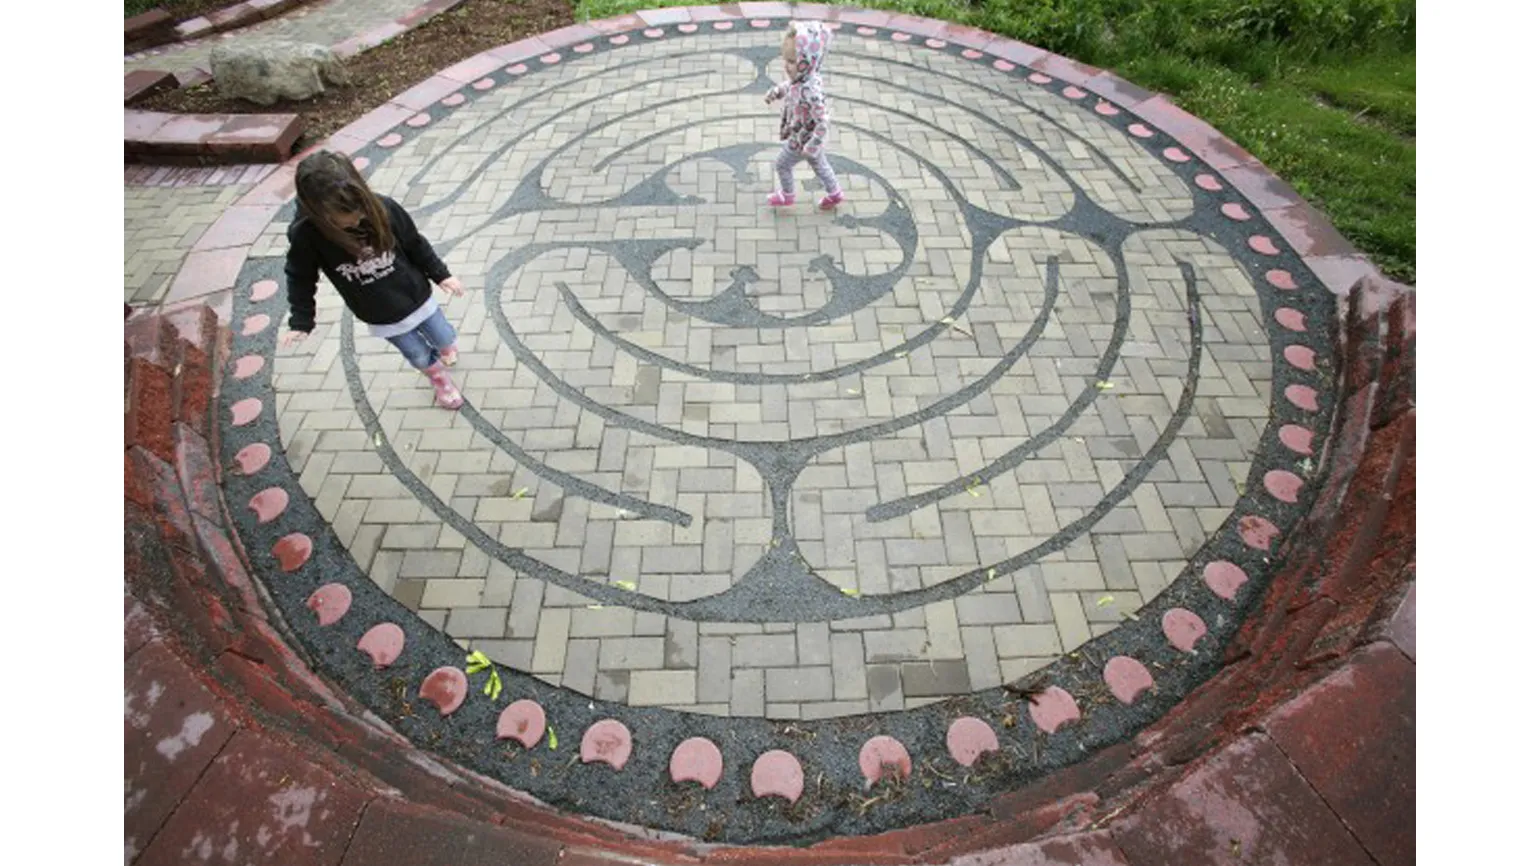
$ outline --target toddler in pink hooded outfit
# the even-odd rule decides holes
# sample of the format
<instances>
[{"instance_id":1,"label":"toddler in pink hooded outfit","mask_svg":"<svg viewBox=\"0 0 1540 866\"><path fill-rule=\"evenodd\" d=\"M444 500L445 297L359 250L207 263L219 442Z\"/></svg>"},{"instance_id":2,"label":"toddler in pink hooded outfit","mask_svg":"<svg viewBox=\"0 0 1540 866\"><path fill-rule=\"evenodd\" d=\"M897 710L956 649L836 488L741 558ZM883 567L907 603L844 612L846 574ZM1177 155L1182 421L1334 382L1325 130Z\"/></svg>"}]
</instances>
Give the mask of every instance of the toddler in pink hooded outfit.
<instances>
[{"instance_id":1,"label":"toddler in pink hooded outfit","mask_svg":"<svg viewBox=\"0 0 1540 866\"><path fill-rule=\"evenodd\" d=\"M765 97L766 103L785 98L780 131L783 147L775 162L778 187L768 198L769 205L780 207L795 204L793 169L796 163L807 160L827 193L818 205L822 209L832 209L845 199L826 154L825 145L830 133L830 118L820 72L833 33L824 24L817 22L792 22L783 39L782 54L788 80L770 90Z\"/></svg>"}]
</instances>

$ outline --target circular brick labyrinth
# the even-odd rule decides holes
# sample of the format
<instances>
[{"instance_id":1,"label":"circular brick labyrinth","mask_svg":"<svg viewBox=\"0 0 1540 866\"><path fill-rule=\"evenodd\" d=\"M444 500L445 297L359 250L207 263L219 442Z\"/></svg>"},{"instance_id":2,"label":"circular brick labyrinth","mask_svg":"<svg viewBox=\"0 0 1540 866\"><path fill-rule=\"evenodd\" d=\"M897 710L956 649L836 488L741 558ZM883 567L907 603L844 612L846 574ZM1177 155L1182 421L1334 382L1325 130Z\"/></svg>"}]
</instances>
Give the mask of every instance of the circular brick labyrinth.
<instances>
[{"instance_id":1,"label":"circular brick labyrinth","mask_svg":"<svg viewBox=\"0 0 1540 866\"><path fill-rule=\"evenodd\" d=\"M320 668L414 741L556 804L610 818L731 841L763 841L875 830L957 813L1133 733L1198 684L1273 568L1270 553L1310 505L1331 413L1332 298L1248 203L1191 153L1121 108L1046 74L932 38L868 27L839 29L825 75L836 119L831 151L849 198L836 215L816 210L810 171L795 209L767 209L779 109L764 106L785 22L737 20L616 32L517 63L486 65L486 74L357 152L371 185L403 202L470 292L445 308L461 335L462 411L433 408L431 391L386 342L371 338L324 289L318 333L298 351L274 351L287 312L279 285L290 204L253 248L237 294L234 355L224 388L226 493L259 576ZM1031 703L999 688L1032 674Z\"/></svg>"}]
</instances>

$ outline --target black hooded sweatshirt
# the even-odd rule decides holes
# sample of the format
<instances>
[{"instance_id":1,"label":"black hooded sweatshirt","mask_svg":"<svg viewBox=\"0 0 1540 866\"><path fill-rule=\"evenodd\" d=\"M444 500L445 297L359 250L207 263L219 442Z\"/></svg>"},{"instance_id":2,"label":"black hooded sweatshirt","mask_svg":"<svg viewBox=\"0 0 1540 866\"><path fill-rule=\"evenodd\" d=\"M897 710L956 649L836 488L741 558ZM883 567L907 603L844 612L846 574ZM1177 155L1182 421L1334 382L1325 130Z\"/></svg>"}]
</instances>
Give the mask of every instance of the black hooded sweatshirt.
<instances>
[{"instance_id":1,"label":"black hooded sweatshirt","mask_svg":"<svg viewBox=\"0 0 1540 866\"><path fill-rule=\"evenodd\" d=\"M354 315L368 324L387 325L401 321L427 302L432 293L432 283L440 283L452 274L418 230L408 212L390 197L379 196L388 218L397 249L358 259L326 237L312 220L301 214L290 224L287 234L290 245L285 266L291 330L309 333L315 327L315 299L319 272L324 272Z\"/></svg>"}]
</instances>

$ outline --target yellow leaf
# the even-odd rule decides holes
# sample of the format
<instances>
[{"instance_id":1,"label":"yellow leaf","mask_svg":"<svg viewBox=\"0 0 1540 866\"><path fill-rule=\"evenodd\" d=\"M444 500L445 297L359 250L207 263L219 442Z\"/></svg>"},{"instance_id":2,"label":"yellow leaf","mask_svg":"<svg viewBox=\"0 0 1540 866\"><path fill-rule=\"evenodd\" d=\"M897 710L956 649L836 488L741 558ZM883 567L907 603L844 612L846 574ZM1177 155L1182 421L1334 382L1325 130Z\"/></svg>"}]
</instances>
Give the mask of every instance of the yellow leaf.
<instances>
[{"instance_id":1,"label":"yellow leaf","mask_svg":"<svg viewBox=\"0 0 1540 866\"><path fill-rule=\"evenodd\" d=\"M548 726L548 747L550 750L554 750L558 748L558 737L553 727Z\"/></svg>"},{"instance_id":2,"label":"yellow leaf","mask_svg":"<svg viewBox=\"0 0 1540 866\"><path fill-rule=\"evenodd\" d=\"M373 439L374 446L378 448L382 445L383 439L382 432L377 430L374 434Z\"/></svg>"},{"instance_id":3,"label":"yellow leaf","mask_svg":"<svg viewBox=\"0 0 1540 866\"><path fill-rule=\"evenodd\" d=\"M635 591L637 588L637 583L630 581L623 580L614 582L616 587L630 591Z\"/></svg>"},{"instance_id":4,"label":"yellow leaf","mask_svg":"<svg viewBox=\"0 0 1540 866\"><path fill-rule=\"evenodd\" d=\"M902 358L907 356L907 351L898 351L895 356L897 358Z\"/></svg>"},{"instance_id":5,"label":"yellow leaf","mask_svg":"<svg viewBox=\"0 0 1540 866\"><path fill-rule=\"evenodd\" d=\"M987 580L994 580L997 576L997 569L992 567L987 571Z\"/></svg>"},{"instance_id":6,"label":"yellow leaf","mask_svg":"<svg viewBox=\"0 0 1540 866\"><path fill-rule=\"evenodd\" d=\"M852 395L860 395L861 392L858 389L850 388L846 389L846 393Z\"/></svg>"},{"instance_id":7,"label":"yellow leaf","mask_svg":"<svg viewBox=\"0 0 1540 866\"><path fill-rule=\"evenodd\" d=\"M604 609L604 605L600 604L591 604L587 605L587 609L595 610L599 610Z\"/></svg>"},{"instance_id":8,"label":"yellow leaf","mask_svg":"<svg viewBox=\"0 0 1540 866\"><path fill-rule=\"evenodd\" d=\"M1110 390L1115 387L1113 382L1109 381L1097 381L1096 386L1101 390Z\"/></svg>"},{"instance_id":9,"label":"yellow leaf","mask_svg":"<svg viewBox=\"0 0 1540 866\"><path fill-rule=\"evenodd\" d=\"M842 588L841 591L844 594L851 597L859 597L860 595L859 591L853 588Z\"/></svg>"},{"instance_id":10,"label":"yellow leaf","mask_svg":"<svg viewBox=\"0 0 1540 866\"><path fill-rule=\"evenodd\" d=\"M517 500L526 496L529 491L529 487L522 487L513 494L513 498Z\"/></svg>"},{"instance_id":11,"label":"yellow leaf","mask_svg":"<svg viewBox=\"0 0 1540 866\"><path fill-rule=\"evenodd\" d=\"M1103 607L1115 603L1115 598L1109 595L1099 598L1096 602L1096 607Z\"/></svg>"},{"instance_id":12,"label":"yellow leaf","mask_svg":"<svg viewBox=\"0 0 1540 866\"><path fill-rule=\"evenodd\" d=\"M955 318L952 316L946 316L940 319L941 324L944 324L950 325L955 322Z\"/></svg>"}]
</instances>

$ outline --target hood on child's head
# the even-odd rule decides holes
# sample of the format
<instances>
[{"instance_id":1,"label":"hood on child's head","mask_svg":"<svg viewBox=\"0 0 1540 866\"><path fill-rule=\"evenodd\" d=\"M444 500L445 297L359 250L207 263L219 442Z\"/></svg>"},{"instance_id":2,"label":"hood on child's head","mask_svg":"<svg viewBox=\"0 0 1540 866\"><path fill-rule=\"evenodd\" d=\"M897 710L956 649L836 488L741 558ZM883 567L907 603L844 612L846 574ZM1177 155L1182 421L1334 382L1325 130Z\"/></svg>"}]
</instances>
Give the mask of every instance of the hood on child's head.
<instances>
[{"instance_id":1,"label":"hood on child's head","mask_svg":"<svg viewBox=\"0 0 1540 866\"><path fill-rule=\"evenodd\" d=\"M794 49L796 57L796 75L794 81L799 82L820 71L833 33L822 22L799 21L792 24L793 29Z\"/></svg>"}]
</instances>

